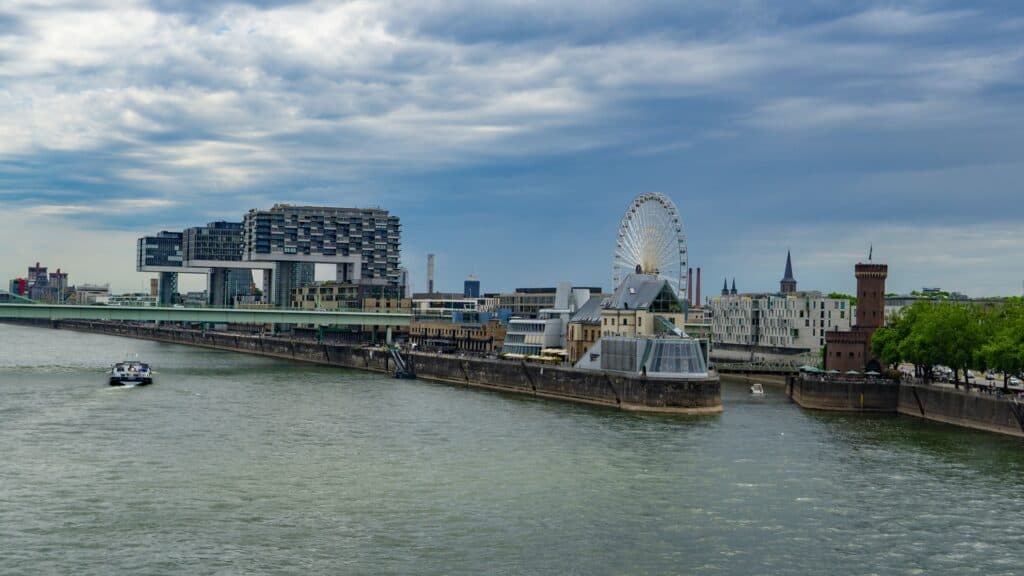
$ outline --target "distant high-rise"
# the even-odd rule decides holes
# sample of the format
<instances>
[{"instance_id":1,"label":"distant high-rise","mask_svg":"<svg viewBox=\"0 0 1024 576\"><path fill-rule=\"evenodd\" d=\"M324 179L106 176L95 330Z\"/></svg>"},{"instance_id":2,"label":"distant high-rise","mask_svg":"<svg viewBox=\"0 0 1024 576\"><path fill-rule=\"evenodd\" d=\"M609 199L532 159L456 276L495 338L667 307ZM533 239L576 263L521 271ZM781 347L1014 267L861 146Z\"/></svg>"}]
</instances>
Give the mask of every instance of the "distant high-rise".
<instances>
[{"instance_id":1,"label":"distant high-rise","mask_svg":"<svg viewBox=\"0 0 1024 576\"><path fill-rule=\"evenodd\" d=\"M48 284L48 280L47 267L42 267L38 261L33 268L31 265L28 269L27 279L30 284L44 286Z\"/></svg>"},{"instance_id":2,"label":"distant high-rise","mask_svg":"<svg viewBox=\"0 0 1024 576\"><path fill-rule=\"evenodd\" d=\"M480 298L480 281L476 276L471 274L464 282L464 290L463 295L468 298Z\"/></svg>"}]
</instances>

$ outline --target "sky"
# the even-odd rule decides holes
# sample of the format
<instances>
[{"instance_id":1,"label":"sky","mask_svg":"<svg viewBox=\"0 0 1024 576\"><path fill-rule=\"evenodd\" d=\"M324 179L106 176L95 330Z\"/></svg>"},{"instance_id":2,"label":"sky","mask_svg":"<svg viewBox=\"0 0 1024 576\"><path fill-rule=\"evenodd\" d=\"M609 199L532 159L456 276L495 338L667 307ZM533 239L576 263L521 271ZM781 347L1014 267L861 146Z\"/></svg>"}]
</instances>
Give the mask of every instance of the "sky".
<instances>
[{"instance_id":1,"label":"sky","mask_svg":"<svg viewBox=\"0 0 1024 576\"><path fill-rule=\"evenodd\" d=\"M143 289L151 276L134 270L136 237L223 219L239 221L246 210L281 203L384 207L403 220L402 258L418 291L424 289L427 252L437 254L437 288L458 291L466 274L475 273L486 293L566 282L610 288L614 246L620 220L633 196L659 191L674 200L683 221L691 266L703 268L705 296L717 293L725 277L742 291L776 290L789 249L800 289L853 292L852 266L873 248L875 260L890 264L888 290L901 293L931 285L976 296L1019 294L1024 286L1024 41L1024 5L1018 2L770 0L704 1L519 0L315 1L291 0L5 0L0 6L0 278L18 277L35 261L70 272L71 283L109 282L116 292ZM201 289L195 276L182 286Z\"/></svg>"}]
</instances>

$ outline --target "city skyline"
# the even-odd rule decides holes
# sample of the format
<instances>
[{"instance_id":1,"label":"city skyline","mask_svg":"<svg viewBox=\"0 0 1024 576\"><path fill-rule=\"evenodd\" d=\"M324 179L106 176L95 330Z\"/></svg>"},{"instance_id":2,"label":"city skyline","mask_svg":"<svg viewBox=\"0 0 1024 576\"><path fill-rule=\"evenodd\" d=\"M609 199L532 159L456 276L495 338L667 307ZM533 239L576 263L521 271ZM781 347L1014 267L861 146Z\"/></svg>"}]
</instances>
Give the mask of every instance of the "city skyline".
<instances>
[{"instance_id":1,"label":"city skyline","mask_svg":"<svg viewBox=\"0 0 1024 576\"><path fill-rule=\"evenodd\" d=\"M614 5L456 2L426 6L393 3L219 2L95 2L87 9L15 1L0 9L0 54L3 58L0 124L7 136L0 144L0 271L13 279L37 261L70 272L72 283L109 283L119 291L145 288L151 276L134 271L135 239L144 234L240 218L244 211L281 202L338 206L380 206L403 219L403 260L418 292L425 286L426 253L436 253L438 290L457 291L468 273L479 275L484 293L567 281L610 288L613 246L619 219L631 198L643 192L664 192L680 207L692 265L703 269L704 295L714 295L721 277L736 278L740 291L775 290L789 249L800 289L853 291L849 268L875 246L875 259L890 264L893 293L934 285L976 296L1021 294L1024 245L1014 220L1024 203L1017 189L1024 167L1014 153L1024 134L1021 93L1024 65L1018 39L1024 27L1024 9L1008 1L966 10L954 2L915 2L898 9L882 2L821 2L808 7L759 1L726 8L710 2Z\"/></svg>"}]
</instances>

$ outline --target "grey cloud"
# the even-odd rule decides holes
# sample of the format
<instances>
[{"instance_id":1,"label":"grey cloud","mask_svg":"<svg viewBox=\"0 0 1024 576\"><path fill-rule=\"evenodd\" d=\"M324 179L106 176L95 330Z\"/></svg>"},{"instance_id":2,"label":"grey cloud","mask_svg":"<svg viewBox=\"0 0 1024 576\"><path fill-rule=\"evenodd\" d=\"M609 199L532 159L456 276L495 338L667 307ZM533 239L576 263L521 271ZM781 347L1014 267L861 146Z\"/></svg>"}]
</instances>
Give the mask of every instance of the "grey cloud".
<instances>
[{"instance_id":1,"label":"grey cloud","mask_svg":"<svg viewBox=\"0 0 1024 576\"><path fill-rule=\"evenodd\" d=\"M68 168L104 184L94 187L37 174L24 183L114 195L180 193L190 198L223 197L308 186L310 196L382 171L412 172L533 155L573 154L583 150L631 147L643 131L631 123L659 100L675 125L700 129L675 135L691 155L716 133L829 131L941 123L962 125L982 102L963 97L1020 72L1020 61L1006 45L916 46L828 38L815 23L766 1L723 6L719 3L519 2L446 2L330 4L289 2L174 2L167 0L125 22L113 17L95 21L104 32L75 52L51 38L16 46L9 56L22 64L3 72L7 94L30 115L12 112L0 121L27 129L0 148L0 154L45 158L48 153L67 155ZM900 13L906 26L933 27L949 20L941 14ZM56 11L34 16L51 26L68 26ZM854 18L834 4L825 3L830 19ZM681 148L638 142L657 155ZM666 133L650 129L655 141Z\"/></svg>"}]
</instances>

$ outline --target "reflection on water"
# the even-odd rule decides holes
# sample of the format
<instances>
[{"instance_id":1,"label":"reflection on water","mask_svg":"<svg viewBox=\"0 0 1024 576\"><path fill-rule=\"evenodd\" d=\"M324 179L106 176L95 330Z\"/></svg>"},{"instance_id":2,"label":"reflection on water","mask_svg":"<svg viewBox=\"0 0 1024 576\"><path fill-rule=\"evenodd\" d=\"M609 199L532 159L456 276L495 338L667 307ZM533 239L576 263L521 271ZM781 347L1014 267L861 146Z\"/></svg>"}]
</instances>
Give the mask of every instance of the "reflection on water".
<instances>
[{"instance_id":1,"label":"reflection on water","mask_svg":"<svg viewBox=\"0 0 1024 576\"><path fill-rule=\"evenodd\" d=\"M904 418L804 412L788 402L780 387L766 386L766 398L750 398L747 384L723 384L724 413L698 417L645 415L193 348L60 331L0 326L0 539L4 553L0 574L219 573L549 574L694 573L820 574L897 573L1015 574L1024 530L1024 502L1018 498L1024 461L1021 441ZM105 368L135 352L159 372L153 386L124 389L106 386Z\"/></svg>"}]
</instances>

